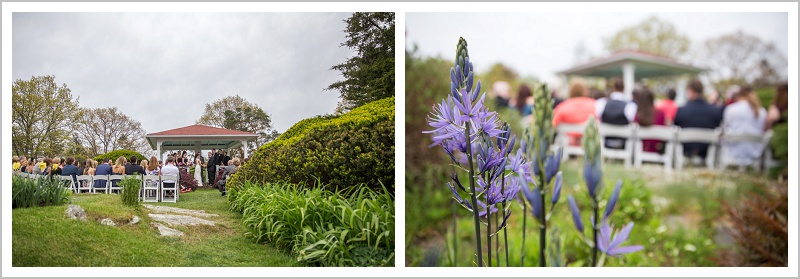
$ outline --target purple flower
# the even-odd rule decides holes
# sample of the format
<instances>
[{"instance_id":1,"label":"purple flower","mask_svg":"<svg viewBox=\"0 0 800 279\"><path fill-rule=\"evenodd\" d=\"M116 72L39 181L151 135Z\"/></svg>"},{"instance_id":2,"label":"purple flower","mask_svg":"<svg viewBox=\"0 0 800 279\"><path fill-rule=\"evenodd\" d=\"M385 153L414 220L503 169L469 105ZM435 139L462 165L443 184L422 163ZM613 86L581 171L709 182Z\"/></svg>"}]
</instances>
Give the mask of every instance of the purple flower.
<instances>
[{"instance_id":1,"label":"purple flower","mask_svg":"<svg viewBox=\"0 0 800 279\"><path fill-rule=\"evenodd\" d=\"M480 176L477 183L477 189L480 193L484 191L490 205L495 205L499 203L511 201L518 193L521 187L518 181L514 179L507 179L504 176L503 179L493 179L487 190L487 187L485 180ZM505 185L501 185L502 181L505 180Z\"/></svg>"},{"instance_id":2,"label":"purple flower","mask_svg":"<svg viewBox=\"0 0 800 279\"><path fill-rule=\"evenodd\" d=\"M559 169L563 154L563 148L559 146L556 153L548 156L545 168L546 183L549 184L556 173Z\"/></svg>"},{"instance_id":3,"label":"purple flower","mask_svg":"<svg viewBox=\"0 0 800 279\"><path fill-rule=\"evenodd\" d=\"M603 218L605 220L612 213L619 198L620 193L621 189L623 183L622 180L618 180L606 207Z\"/></svg>"},{"instance_id":4,"label":"purple flower","mask_svg":"<svg viewBox=\"0 0 800 279\"><path fill-rule=\"evenodd\" d=\"M562 173L560 170L555 177L554 188L552 195L551 202L554 206L556 204L560 196L560 192L562 187Z\"/></svg>"},{"instance_id":5,"label":"purple flower","mask_svg":"<svg viewBox=\"0 0 800 279\"><path fill-rule=\"evenodd\" d=\"M583 228L584 229L580 215L580 211L574 198L572 195L568 195L568 202L570 210L572 214L572 218L576 228L581 232L583 232Z\"/></svg>"},{"instance_id":6,"label":"purple flower","mask_svg":"<svg viewBox=\"0 0 800 279\"><path fill-rule=\"evenodd\" d=\"M594 162L588 162L584 163L584 167L583 174L590 196L594 199L596 198L597 190L600 185L602 177L602 171L600 162L598 157Z\"/></svg>"},{"instance_id":7,"label":"purple flower","mask_svg":"<svg viewBox=\"0 0 800 279\"><path fill-rule=\"evenodd\" d=\"M523 186L522 189L523 194L530 203L532 208L532 213L540 222L544 222L544 217L542 213L542 208L541 210L542 203L540 191L538 187L534 188L534 190L530 191L527 186Z\"/></svg>"},{"instance_id":8,"label":"purple flower","mask_svg":"<svg viewBox=\"0 0 800 279\"><path fill-rule=\"evenodd\" d=\"M598 249L609 256L614 256L614 257L638 251L643 249L643 246L639 245L627 246L619 246L626 241L635 223L630 222L620 231L616 231L612 234L613 227L610 226L608 221L604 221L600 229L598 237Z\"/></svg>"}]
</instances>

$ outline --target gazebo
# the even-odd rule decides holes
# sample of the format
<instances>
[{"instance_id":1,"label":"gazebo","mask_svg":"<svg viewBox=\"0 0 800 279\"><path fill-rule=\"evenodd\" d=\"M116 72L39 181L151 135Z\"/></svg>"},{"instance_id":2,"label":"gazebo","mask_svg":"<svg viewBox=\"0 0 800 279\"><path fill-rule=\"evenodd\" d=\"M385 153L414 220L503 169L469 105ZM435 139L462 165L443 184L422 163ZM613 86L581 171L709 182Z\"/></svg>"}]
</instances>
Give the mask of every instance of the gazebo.
<instances>
[{"instance_id":1,"label":"gazebo","mask_svg":"<svg viewBox=\"0 0 800 279\"><path fill-rule=\"evenodd\" d=\"M631 50L623 50L615 53L607 57L599 58L557 73L560 77L562 81L562 88L561 92L567 92L567 85L571 76L583 76L607 78L622 76L625 87L624 93L627 99L631 100L634 84L637 79L646 78L688 75L695 75L706 70L701 68L686 64L680 63L672 58L644 52ZM684 86L680 86L676 89L682 97ZM685 82L685 79L681 79L680 82Z\"/></svg>"},{"instance_id":2,"label":"gazebo","mask_svg":"<svg viewBox=\"0 0 800 279\"><path fill-rule=\"evenodd\" d=\"M191 125L189 126L173 129L160 132L147 134L146 138L153 149L157 150L158 157L161 158L163 151L172 150L180 150L193 149L196 153L202 150L217 149L230 149L245 146L243 155L247 158L247 141L254 140L259 136L257 134L202 125Z\"/></svg>"}]
</instances>

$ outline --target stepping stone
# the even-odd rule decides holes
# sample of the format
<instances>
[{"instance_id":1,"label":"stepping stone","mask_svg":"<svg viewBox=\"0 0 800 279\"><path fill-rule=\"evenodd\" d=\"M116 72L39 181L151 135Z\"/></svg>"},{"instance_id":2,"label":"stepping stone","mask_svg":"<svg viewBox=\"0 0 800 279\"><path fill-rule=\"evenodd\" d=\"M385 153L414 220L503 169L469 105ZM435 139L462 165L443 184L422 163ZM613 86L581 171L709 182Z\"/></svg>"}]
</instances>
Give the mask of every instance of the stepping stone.
<instances>
[{"instance_id":1,"label":"stepping stone","mask_svg":"<svg viewBox=\"0 0 800 279\"><path fill-rule=\"evenodd\" d=\"M150 225L156 227L159 231L160 235L163 237L172 237L174 236L179 237L184 235L184 233L178 230L167 227L167 226L160 223L155 223L155 222Z\"/></svg>"},{"instance_id":2,"label":"stepping stone","mask_svg":"<svg viewBox=\"0 0 800 279\"><path fill-rule=\"evenodd\" d=\"M112 226L116 226L116 225L111 219L107 218L102 218L104 219L100 219L99 222L104 225Z\"/></svg>"},{"instance_id":3,"label":"stepping stone","mask_svg":"<svg viewBox=\"0 0 800 279\"><path fill-rule=\"evenodd\" d=\"M164 206L158 206L147 204L143 204L143 207L150 209L157 212L164 213L174 213L181 214L192 215L200 217L218 217L218 214L211 214L207 213L203 210L191 210L179 208Z\"/></svg>"},{"instance_id":4,"label":"stepping stone","mask_svg":"<svg viewBox=\"0 0 800 279\"><path fill-rule=\"evenodd\" d=\"M79 206L77 205L68 205L68 206L65 212L67 217L67 218L80 220L85 221L87 220L87 214L85 210Z\"/></svg>"},{"instance_id":5,"label":"stepping stone","mask_svg":"<svg viewBox=\"0 0 800 279\"><path fill-rule=\"evenodd\" d=\"M140 222L140 218L139 217L134 215L131 221L129 221L128 225L132 225L136 224Z\"/></svg>"},{"instance_id":6,"label":"stepping stone","mask_svg":"<svg viewBox=\"0 0 800 279\"><path fill-rule=\"evenodd\" d=\"M164 214L158 214L152 213L147 215L154 220L166 223L171 226L180 225L192 226L197 225L204 225L215 226L214 222L199 218L191 216L180 215Z\"/></svg>"}]
</instances>

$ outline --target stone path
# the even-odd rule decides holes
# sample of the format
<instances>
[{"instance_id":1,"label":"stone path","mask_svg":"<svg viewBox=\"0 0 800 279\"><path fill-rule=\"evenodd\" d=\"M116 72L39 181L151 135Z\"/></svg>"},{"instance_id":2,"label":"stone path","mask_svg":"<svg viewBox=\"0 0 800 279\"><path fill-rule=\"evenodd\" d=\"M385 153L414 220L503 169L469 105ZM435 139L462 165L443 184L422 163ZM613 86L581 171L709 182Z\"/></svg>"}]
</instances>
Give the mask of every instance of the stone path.
<instances>
[{"instance_id":1,"label":"stone path","mask_svg":"<svg viewBox=\"0 0 800 279\"><path fill-rule=\"evenodd\" d=\"M183 232L170 227L178 225L189 226L204 225L215 226L215 222L204 219L202 218L214 217L218 217L218 214L211 214L207 213L203 210L191 210L165 206L161 206L146 204L142 206L157 213L151 213L147 215L156 222L151 223L159 232L162 236L184 236Z\"/></svg>"}]
</instances>

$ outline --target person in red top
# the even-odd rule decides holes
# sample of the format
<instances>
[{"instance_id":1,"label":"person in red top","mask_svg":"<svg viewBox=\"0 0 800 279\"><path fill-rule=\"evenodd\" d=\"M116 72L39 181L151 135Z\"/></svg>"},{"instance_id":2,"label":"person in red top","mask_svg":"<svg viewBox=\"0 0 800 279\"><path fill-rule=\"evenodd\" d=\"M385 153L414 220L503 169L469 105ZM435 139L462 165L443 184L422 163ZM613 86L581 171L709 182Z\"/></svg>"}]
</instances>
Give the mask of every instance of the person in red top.
<instances>
[{"instance_id":1,"label":"person in red top","mask_svg":"<svg viewBox=\"0 0 800 279\"><path fill-rule=\"evenodd\" d=\"M676 97L676 91L673 89L669 89L667 93L667 99L660 101L656 108L658 110L663 111L665 119L667 124L671 125L674 121L675 116L677 112L678 108L674 101Z\"/></svg>"},{"instance_id":2,"label":"person in red top","mask_svg":"<svg viewBox=\"0 0 800 279\"><path fill-rule=\"evenodd\" d=\"M666 112L658 108L654 107L654 97L652 92L646 88L635 89L633 93L633 99L638 108L635 120L640 126L645 127L656 125L665 125L666 121ZM659 154L663 154L665 150L665 145L664 141L647 139L642 139L642 147L644 152L658 152ZM674 100L674 90L672 97Z\"/></svg>"},{"instance_id":3,"label":"person in red top","mask_svg":"<svg viewBox=\"0 0 800 279\"><path fill-rule=\"evenodd\" d=\"M588 97L588 89L582 81L576 81L570 86L569 93L569 99L565 100L555 107L552 123L553 127L557 127L560 123L575 124L584 124L595 112L595 100ZM580 144L581 134L577 133L568 135L570 136L570 145L576 146Z\"/></svg>"}]
</instances>

